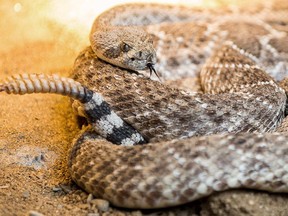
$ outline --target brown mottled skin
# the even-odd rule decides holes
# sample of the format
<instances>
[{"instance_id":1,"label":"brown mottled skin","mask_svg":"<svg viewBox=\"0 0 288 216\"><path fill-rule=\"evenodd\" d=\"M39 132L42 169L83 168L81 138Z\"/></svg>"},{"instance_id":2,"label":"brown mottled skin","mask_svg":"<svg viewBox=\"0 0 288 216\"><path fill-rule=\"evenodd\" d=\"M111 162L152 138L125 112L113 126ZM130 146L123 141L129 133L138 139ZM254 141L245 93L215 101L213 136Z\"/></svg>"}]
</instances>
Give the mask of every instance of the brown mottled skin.
<instances>
[{"instance_id":1,"label":"brown mottled skin","mask_svg":"<svg viewBox=\"0 0 288 216\"><path fill-rule=\"evenodd\" d=\"M204 135L225 132L256 131L262 132L274 130L278 123L272 124L274 118L278 115L279 121L283 118L284 106L286 99L284 92L268 75L259 69L253 69L253 76L246 75L252 70L241 70L236 73L242 73L239 77L246 77L230 88L218 89L218 84L223 77L215 75L216 71L212 68L206 67L206 73L202 72L202 82L207 83L207 87L203 85L205 92L214 94L198 94L190 95L186 92L176 89L170 88L156 81L152 81L147 78L138 76L93 58L93 52L89 48L80 55L75 64L75 74L74 78L81 83L85 83L87 87L101 93L117 114L139 131L146 138L151 141L169 140L177 137L186 138L195 135ZM230 77L226 76L226 82L235 82L236 75ZM259 95L259 100L247 97L247 92L251 94ZM215 83L208 83L206 79L213 75ZM260 84L255 83L256 86L245 86L252 84L254 77L257 77L257 80ZM230 56L233 50L223 52L225 59L226 55ZM271 81L273 85L269 83L262 86L261 82ZM278 108L269 110L270 104ZM272 90L275 94L269 94ZM267 104L262 103L267 100ZM249 106L244 105L248 102ZM241 114L245 112L245 116ZM246 87L240 88L243 85ZM247 59L245 63L249 62Z\"/></svg>"},{"instance_id":2,"label":"brown mottled skin","mask_svg":"<svg viewBox=\"0 0 288 216\"><path fill-rule=\"evenodd\" d=\"M11 93L49 92L64 93L75 99L82 98L82 102L74 102L74 108L90 122L92 118L97 124L90 124L75 141L71 153L69 163L72 178L80 187L97 197L109 200L113 205L129 208L160 208L178 205L196 200L216 192L237 188L246 188L285 193L288 193L288 148L287 117L283 122L287 100L287 79L278 84L288 72L288 49L287 44L288 24L287 15L288 1L256 1L248 7L223 5L212 9L152 4L132 4L115 7L101 14L95 21L90 35L91 47L86 48L76 59L72 76L77 82L71 80L28 76L13 79L0 86L0 91ZM108 136L116 128L123 128L123 120L139 132L149 144L130 146L112 144L94 131L107 131ZM168 86L167 81L178 83L191 76L198 76L202 92L193 93L189 90ZM161 75L162 82L152 80L143 75L142 70L156 68ZM99 114L97 108L103 108L103 113L96 122L95 113ZM57 82L62 86L60 90L55 87ZM138 140L142 140L140 136L133 134ZM115 113L109 110L107 102ZM36 85L40 79L41 85Z\"/></svg>"},{"instance_id":3,"label":"brown mottled skin","mask_svg":"<svg viewBox=\"0 0 288 216\"><path fill-rule=\"evenodd\" d=\"M76 80L97 92L101 93L117 114L141 133L151 144L142 146L128 147L115 146L99 138L89 129L78 138L71 155L70 166L73 179L84 189L90 193L108 200L118 206L133 208L158 208L182 204L208 195L214 192L243 187L278 192L288 192L287 161L286 153L288 149L287 134L267 133L275 131L283 119L287 99L285 92L270 75L278 80L283 78L287 72L288 62L285 48L275 41L287 41L287 32L277 29L276 23L270 20L273 9L259 6L258 10L245 12L242 8L238 8L240 14L224 9L225 13L219 13L215 10L208 11L175 6L130 4L113 8L105 12L96 19L90 37L92 49L89 47L80 54L76 60L73 73ZM129 58L139 57L139 52L146 53L144 58L148 61L147 46L154 57L154 49L147 45L149 34L153 37L157 60L156 68L164 81L182 79L199 74L202 93L193 93L173 88L130 71L137 70L137 66L126 67L127 61L121 61L123 55ZM109 29L115 29L121 26L121 35L127 35L125 31L126 25L144 25L143 29L147 31L147 40L138 35L132 40L131 28L128 35L131 52L120 51L126 38L119 37L116 43L108 43L111 37L115 40ZM146 65L139 63L144 71ZM260 132L259 136L250 132ZM115 59L121 63L114 64ZM174 23L182 20L185 23ZM102 36L98 39L99 31Z\"/></svg>"}]
</instances>

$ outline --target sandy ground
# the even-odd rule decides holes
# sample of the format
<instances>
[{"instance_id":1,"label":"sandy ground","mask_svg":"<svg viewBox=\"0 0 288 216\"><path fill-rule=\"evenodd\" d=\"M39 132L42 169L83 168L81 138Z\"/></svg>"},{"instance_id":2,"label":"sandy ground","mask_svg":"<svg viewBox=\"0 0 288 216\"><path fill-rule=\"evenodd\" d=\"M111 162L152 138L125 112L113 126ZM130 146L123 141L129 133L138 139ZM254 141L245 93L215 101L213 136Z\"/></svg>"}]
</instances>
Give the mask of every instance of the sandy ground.
<instances>
[{"instance_id":1,"label":"sandy ground","mask_svg":"<svg viewBox=\"0 0 288 216\"><path fill-rule=\"evenodd\" d=\"M153 215L263 215L288 215L288 197L284 195L269 195L263 192L234 191L213 196L207 199L174 209L155 211L134 211L107 207L105 202L93 198L81 190L71 181L67 165L67 159L73 138L79 132L68 98L60 96L43 94L18 96L1 93L0 98L1 103L0 110L0 215L88 215L92 216L101 215L140 215L144 214ZM31 20L25 11L21 14L16 14L7 7L11 4L6 2L7 8L3 3L0 8L1 12L0 27L1 31L0 42L0 79L16 73L44 73L48 74L57 73L64 76L69 76L74 60L79 52L88 44L87 32L80 34L48 19L40 19L36 22ZM33 29L41 29L38 33L33 33Z\"/></svg>"}]
</instances>

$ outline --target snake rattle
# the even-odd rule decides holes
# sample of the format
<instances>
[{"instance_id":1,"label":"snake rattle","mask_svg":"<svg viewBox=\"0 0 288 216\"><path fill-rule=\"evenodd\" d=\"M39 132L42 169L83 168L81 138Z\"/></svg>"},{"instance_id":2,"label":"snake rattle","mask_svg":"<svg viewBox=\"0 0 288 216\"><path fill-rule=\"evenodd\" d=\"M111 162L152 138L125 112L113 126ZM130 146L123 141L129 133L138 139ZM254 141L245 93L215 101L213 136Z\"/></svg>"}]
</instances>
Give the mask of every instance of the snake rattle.
<instances>
[{"instance_id":1,"label":"snake rattle","mask_svg":"<svg viewBox=\"0 0 288 216\"><path fill-rule=\"evenodd\" d=\"M90 126L75 141L70 155L69 166L73 180L83 189L97 197L106 199L116 206L131 208L159 208L183 204L209 195L213 193L235 188L248 188L273 192L288 193L288 134L274 132L283 120L287 98L285 92L268 73L270 66L264 67L267 59L257 60L245 45L255 43L248 34L253 33L250 27L259 28L259 37L266 33L272 40L276 33L278 42L282 40L280 32L261 24L265 19L256 23L245 21L239 24L243 30L242 34L247 36L245 43L228 30L231 22L217 16L213 27L222 29L225 34L220 35L204 25L210 17L202 11L202 20L196 15L191 15L192 9L180 6L130 4L113 8L105 12L96 19L90 34L91 47L86 48L76 59L73 71L73 79L45 75L27 74L10 77L7 81L0 85L0 91L17 94L36 93L53 93L65 95L74 99L73 108L81 116L86 118ZM165 24L172 30L182 25L180 21L202 35L201 44L207 47L194 52L203 52L198 63L189 62L199 70L200 82L204 93L192 93L147 78L131 71L156 70L167 80L170 74L174 78L178 75L170 68L176 63L157 68L157 56L149 31L163 28L161 33L154 33L158 48L165 39ZM205 37L210 34L212 39L219 42L217 46L206 43ZM135 18L129 20L132 10ZM194 42L200 40L195 35ZM288 60L283 58L284 66ZM183 43L178 35L178 42Z\"/></svg>"}]
</instances>

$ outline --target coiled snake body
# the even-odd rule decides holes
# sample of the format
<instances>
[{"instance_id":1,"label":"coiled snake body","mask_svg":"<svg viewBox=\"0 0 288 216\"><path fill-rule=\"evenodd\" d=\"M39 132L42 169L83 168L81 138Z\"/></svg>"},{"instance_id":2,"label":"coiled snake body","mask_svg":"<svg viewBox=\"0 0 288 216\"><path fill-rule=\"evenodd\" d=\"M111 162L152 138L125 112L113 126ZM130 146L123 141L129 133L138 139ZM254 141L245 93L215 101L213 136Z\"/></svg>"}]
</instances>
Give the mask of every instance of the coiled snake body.
<instances>
[{"instance_id":1,"label":"coiled snake body","mask_svg":"<svg viewBox=\"0 0 288 216\"><path fill-rule=\"evenodd\" d=\"M275 8L279 3L259 6L250 11L244 11L241 7L231 10L227 7L224 15L215 10L192 9L186 7L149 4L142 5L134 4L116 7L100 15L95 21L90 36L91 46L82 52L76 60L74 68L74 79L79 82L62 78L32 75L17 77L2 85L0 90L10 93L49 92L63 93L76 99L72 105L80 115L86 117L91 126L78 137L72 150L69 164L73 180L88 192L108 200L116 206L135 208L157 208L183 204L208 195L214 192L235 188L250 188L275 192L288 192L288 133L273 133L283 120L287 98L285 92L271 76L278 80L282 79L288 71L287 17L281 15L288 11ZM200 81L203 92L195 93L171 87L143 76L136 71L155 68L163 80L174 79L183 80L188 76L200 74ZM151 44L154 39L155 49Z\"/></svg>"}]
</instances>

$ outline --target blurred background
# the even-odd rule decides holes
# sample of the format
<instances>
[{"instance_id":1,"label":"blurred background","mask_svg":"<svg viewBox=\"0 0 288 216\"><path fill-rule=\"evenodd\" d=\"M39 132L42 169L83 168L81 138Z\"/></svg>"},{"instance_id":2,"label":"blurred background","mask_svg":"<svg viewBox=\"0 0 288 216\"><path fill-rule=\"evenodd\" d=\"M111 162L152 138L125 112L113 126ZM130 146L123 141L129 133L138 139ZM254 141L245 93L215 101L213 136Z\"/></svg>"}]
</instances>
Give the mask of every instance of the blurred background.
<instances>
[{"instance_id":1,"label":"blurred background","mask_svg":"<svg viewBox=\"0 0 288 216\"><path fill-rule=\"evenodd\" d=\"M87 215L88 211L92 211L87 203L87 194L77 188L70 186L71 179L67 167L67 160L72 141L79 131L74 119L69 99L58 95L46 94L48 95L35 94L22 96L16 95L7 95L1 92L0 100L0 215L38 215L30 211L36 211L46 215ZM0 81L9 75L21 73L41 73L50 74L55 73L65 76L69 76L75 59L81 50L89 45L88 35L93 21L98 14L114 5L133 1L123 0L107 0L103 1L91 0L39 0L35 1L27 0L0 0ZM230 4L244 4L249 8L249 4L254 4L257 0L217 0L217 4L214 0L154 0L148 2L157 2L177 4L202 5L208 7ZM269 213L270 206L286 206L276 198L274 204L267 200L268 206L262 210ZM57 185L64 184L66 189L62 191ZM196 204L195 212L200 207ZM217 204L214 208L218 210Z\"/></svg>"},{"instance_id":2,"label":"blurred background","mask_svg":"<svg viewBox=\"0 0 288 216\"><path fill-rule=\"evenodd\" d=\"M37 1L21 0L0 0L0 12L1 16L0 23L0 79L12 73L21 73L25 72L34 73L61 73L63 68L72 67L74 60L79 52L85 47L89 45L88 35L93 22L96 16L105 10L117 4L121 4L133 1L129 0L107 0L103 1L87 0L60 0L62 1L52 0L48 1L42 0ZM151 1L147 0L144 2L158 2L176 4L181 4L198 5L203 3L213 5L213 1L201 0L165 0ZM136 1L140 3L145 1Z\"/></svg>"},{"instance_id":3,"label":"blurred background","mask_svg":"<svg viewBox=\"0 0 288 216\"><path fill-rule=\"evenodd\" d=\"M107 0L103 1L87 0L63 0L59 1L55 0L45 1L46 0L34 1L24 0L20 1L0 0L0 14L1 12L0 29L1 49L8 49L15 45L24 41L43 40L54 38L53 31L56 25L61 26L67 31L71 31L79 35L80 38L87 38L92 23L96 16L103 11L115 5L134 1L128 0ZM196 5L204 2L201 0L157 0L149 1L136 1L139 2L157 2L177 4L185 4Z\"/></svg>"}]
</instances>

